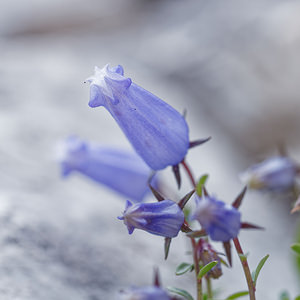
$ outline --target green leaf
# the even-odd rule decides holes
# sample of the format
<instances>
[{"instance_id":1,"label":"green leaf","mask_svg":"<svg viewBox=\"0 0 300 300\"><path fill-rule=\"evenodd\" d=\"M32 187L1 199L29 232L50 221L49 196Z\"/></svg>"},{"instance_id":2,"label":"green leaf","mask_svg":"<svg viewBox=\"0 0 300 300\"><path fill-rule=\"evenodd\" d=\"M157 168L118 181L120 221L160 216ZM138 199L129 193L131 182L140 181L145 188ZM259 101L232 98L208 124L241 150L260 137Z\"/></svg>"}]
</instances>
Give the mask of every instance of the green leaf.
<instances>
[{"instance_id":1,"label":"green leaf","mask_svg":"<svg viewBox=\"0 0 300 300\"><path fill-rule=\"evenodd\" d=\"M295 242L298 244L300 244L300 223L298 220L298 223L296 233ZM297 268L298 274L299 276L300 274L300 255L296 255L294 259L295 259L295 264Z\"/></svg>"},{"instance_id":2,"label":"green leaf","mask_svg":"<svg viewBox=\"0 0 300 300\"><path fill-rule=\"evenodd\" d=\"M211 269L217 265L218 261L213 261L209 263L202 267L199 272L197 278L200 279L211 270Z\"/></svg>"},{"instance_id":3,"label":"green leaf","mask_svg":"<svg viewBox=\"0 0 300 300\"><path fill-rule=\"evenodd\" d=\"M290 297L288 292L287 291L283 291L280 295L280 298L278 299L283 300L290 300Z\"/></svg>"},{"instance_id":4,"label":"green leaf","mask_svg":"<svg viewBox=\"0 0 300 300\"><path fill-rule=\"evenodd\" d=\"M208 174L204 174L199 180L196 188L196 192L201 198L202 194L202 189L206 182L209 176Z\"/></svg>"},{"instance_id":5,"label":"green leaf","mask_svg":"<svg viewBox=\"0 0 300 300\"><path fill-rule=\"evenodd\" d=\"M299 295L294 299L296 300L300 300L300 295Z\"/></svg>"},{"instance_id":6,"label":"green leaf","mask_svg":"<svg viewBox=\"0 0 300 300\"><path fill-rule=\"evenodd\" d=\"M221 265L222 264L228 268L229 268L229 266L226 261L219 257L220 261Z\"/></svg>"},{"instance_id":7,"label":"green leaf","mask_svg":"<svg viewBox=\"0 0 300 300\"><path fill-rule=\"evenodd\" d=\"M182 262L184 263L182 263L178 266L177 267L175 273L177 275L181 275L187 272L192 270L193 269L193 265L188 263Z\"/></svg>"},{"instance_id":8,"label":"green leaf","mask_svg":"<svg viewBox=\"0 0 300 300\"><path fill-rule=\"evenodd\" d=\"M297 253L299 256L300 254L300 243L296 243L292 245L291 244L291 249Z\"/></svg>"},{"instance_id":9,"label":"green leaf","mask_svg":"<svg viewBox=\"0 0 300 300\"><path fill-rule=\"evenodd\" d=\"M192 296L186 291L185 290L174 287L168 287L167 289L171 292L181 296L188 300L194 300Z\"/></svg>"},{"instance_id":10,"label":"green leaf","mask_svg":"<svg viewBox=\"0 0 300 300\"><path fill-rule=\"evenodd\" d=\"M241 260L242 261L246 261L249 255L249 253L245 253L247 254L238 254Z\"/></svg>"},{"instance_id":11,"label":"green leaf","mask_svg":"<svg viewBox=\"0 0 300 300\"><path fill-rule=\"evenodd\" d=\"M227 297L225 300L229 300L236 299L247 295L250 293L247 291L240 291L242 292L237 292Z\"/></svg>"},{"instance_id":12,"label":"green leaf","mask_svg":"<svg viewBox=\"0 0 300 300\"><path fill-rule=\"evenodd\" d=\"M267 255L260 260L256 269L252 274L252 277L254 286L256 286L257 279L262 268L269 257L269 254Z\"/></svg>"},{"instance_id":13,"label":"green leaf","mask_svg":"<svg viewBox=\"0 0 300 300\"><path fill-rule=\"evenodd\" d=\"M208 300L208 297L206 293L204 293L203 296L203 300Z\"/></svg>"}]
</instances>

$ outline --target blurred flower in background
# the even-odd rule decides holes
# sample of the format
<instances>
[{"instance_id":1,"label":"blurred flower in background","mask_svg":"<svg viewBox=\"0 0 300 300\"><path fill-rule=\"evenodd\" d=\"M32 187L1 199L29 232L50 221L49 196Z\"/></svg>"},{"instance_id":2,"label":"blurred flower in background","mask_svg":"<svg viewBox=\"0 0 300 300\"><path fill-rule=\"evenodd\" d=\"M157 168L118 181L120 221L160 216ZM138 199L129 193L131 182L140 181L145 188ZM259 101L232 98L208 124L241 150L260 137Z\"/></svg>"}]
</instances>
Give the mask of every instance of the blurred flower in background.
<instances>
[{"instance_id":1,"label":"blurred flower in background","mask_svg":"<svg viewBox=\"0 0 300 300\"><path fill-rule=\"evenodd\" d=\"M118 192L122 195L131 199L136 202L141 202L149 191L148 182L151 172L150 168L143 161L135 152L118 148L104 146L84 141L75 136L71 136L59 145L59 158L61 166L62 175L66 177L72 172L77 172L85 176ZM152 184L156 186L158 182L155 175Z\"/></svg>"},{"instance_id":2,"label":"blurred flower in background","mask_svg":"<svg viewBox=\"0 0 300 300\"><path fill-rule=\"evenodd\" d=\"M296 177L299 170L299 166L294 162L290 158L281 156L275 156L264 161L258 164L253 165L240 175L241 181L248 185L251 189L264 189L276 191L283 191L293 187L294 186Z\"/></svg>"}]
</instances>

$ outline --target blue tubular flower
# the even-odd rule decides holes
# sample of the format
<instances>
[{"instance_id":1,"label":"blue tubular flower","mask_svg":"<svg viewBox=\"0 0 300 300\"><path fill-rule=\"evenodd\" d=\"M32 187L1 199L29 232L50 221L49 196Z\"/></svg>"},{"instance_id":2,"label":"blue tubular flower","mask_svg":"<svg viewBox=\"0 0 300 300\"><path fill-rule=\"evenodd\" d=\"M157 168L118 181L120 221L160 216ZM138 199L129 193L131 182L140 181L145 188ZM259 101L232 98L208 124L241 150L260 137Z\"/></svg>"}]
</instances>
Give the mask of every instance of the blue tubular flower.
<instances>
[{"instance_id":1,"label":"blue tubular flower","mask_svg":"<svg viewBox=\"0 0 300 300\"><path fill-rule=\"evenodd\" d=\"M257 189L282 190L286 190L294 185L295 179L297 172L297 166L293 161L286 157L280 156L276 157L273 157L251 167L243 173L242 173L240 177L243 182L249 185L250 188Z\"/></svg>"},{"instance_id":2,"label":"blue tubular flower","mask_svg":"<svg viewBox=\"0 0 300 300\"><path fill-rule=\"evenodd\" d=\"M153 170L159 170L171 165L176 165L182 161L186 154L189 147L188 125L182 115L166 103L154 95L135 84L130 79L123 76L124 70L120 65L112 69L107 65L102 69L95 67L95 74L86 80L90 83L90 99L89 104L91 107L104 106L111 114L125 134L137 152Z\"/></svg>"},{"instance_id":3,"label":"blue tubular flower","mask_svg":"<svg viewBox=\"0 0 300 300\"><path fill-rule=\"evenodd\" d=\"M65 142L63 146L63 151L61 161L62 172L63 176L67 176L71 171L76 171L92 179L97 182L105 185L125 196L130 198L137 202L141 201L149 190L147 183L151 170L137 154L133 151L125 151L120 149L105 147L90 143L85 142L76 137L70 137Z\"/></svg>"},{"instance_id":4,"label":"blue tubular flower","mask_svg":"<svg viewBox=\"0 0 300 300\"><path fill-rule=\"evenodd\" d=\"M123 220L128 229L129 234L132 234L135 228L144 230L155 235L171 238L177 236L179 232L184 221L184 215L182 211L179 207L174 201L168 200L163 200L163 201L151 203L141 203L133 204L129 201L127 201L125 209L122 216L117 219Z\"/></svg>"},{"instance_id":5,"label":"blue tubular flower","mask_svg":"<svg viewBox=\"0 0 300 300\"><path fill-rule=\"evenodd\" d=\"M124 293L122 300L169 300L171 299L165 291L159 287L153 286L149 286L147 287L142 287L138 288L134 287Z\"/></svg>"},{"instance_id":6,"label":"blue tubular flower","mask_svg":"<svg viewBox=\"0 0 300 300\"><path fill-rule=\"evenodd\" d=\"M194 214L192 218L198 221L205 230L212 240L226 242L233 238L237 237L238 234L241 227L241 217L240 213L237 209L232 206L227 204L212 197L208 196L202 198L196 197L196 209Z\"/></svg>"}]
</instances>

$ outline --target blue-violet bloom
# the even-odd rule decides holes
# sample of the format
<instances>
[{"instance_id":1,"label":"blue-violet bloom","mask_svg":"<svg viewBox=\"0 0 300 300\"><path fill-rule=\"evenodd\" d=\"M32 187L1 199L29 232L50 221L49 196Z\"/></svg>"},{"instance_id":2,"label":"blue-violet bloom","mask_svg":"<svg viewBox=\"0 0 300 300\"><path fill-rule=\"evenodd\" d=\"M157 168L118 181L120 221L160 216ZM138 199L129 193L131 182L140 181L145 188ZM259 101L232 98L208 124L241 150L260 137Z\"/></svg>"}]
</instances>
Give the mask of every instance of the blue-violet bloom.
<instances>
[{"instance_id":1,"label":"blue-violet bloom","mask_svg":"<svg viewBox=\"0 0 300 300\"><path fill-rule=\"evenodd\" d=\"M172 238L178 235L178 231L179 232L184 221L184 215L182 211L178 205L174 201L168 200L163 200L163 201L151 203L139 203L133 204L129 201L127 201L125 209L122 216L117 218L124 221L124 223L127 227L129 234L132 234L135 228L144 230L155 235Z\"/></svg>"},{"instance_id":2,"label":"blue-violet bloom","mask_svg":"<svg viewBox=\"0 0 300 300\"><path fill-rule=\"evenodd\" d=\"M230 205L218 200L215 198L210 196L206 196L201 198L199 196L195 196L196 204L196 208L194 213L191 219L197 220L205 230L212 240L217 241L226 242L233 238L237 237L238 234L241 227L241 214L237 209Z\"/></svg>"},{"instance_id":3,"label":"blue-violet bloom","mask_svg":"<svg viewBox=\"0 0 300 300\"><path fill-rule=\"evenodd\" d=\"M112 68L107 65L103 69L95 67L95 74L87 79L90 84L90 97L89 106L93 107L104 106L116 121L137 152L153 170L159 170L171 165L177 165L184 159L189 147L189 132L187 124L183 116L172 107L156 96L132 82L130 78L124 77L123 67L119 66Z\"/></svg>"},{"instance_id":4,"label":"blue-violet bloom","mask_svg":"<svg viewBox=\"0 0 300 300\"><path fill-rule=\"evenodd\" d=\"M140 202L150 190L147 185L151 170L139 156L133 151L110 147L104 147L90 142L86 142L75 136L70 136L61 146L60 160L62 171L62 175L65 177L74 171L78 172L99 183L105 185L126 197L129 197L135 201ZM157 179L155 175L152 184L157 186Z\"/></svg>"},{"instance_id":5,"label":"blue-violet bloom","mask_svg":"<svg viewBox=\"0 0 300 300\"><path fill-rule=\"evenodd\" d=\"M148 286L146 287L134 287L127 291L123 292L123 295L122 300L169 300L171 299L165 291L159 287L153 286Z\"/></svg>"},{"instance_id":6,"label":"blue-violet bloom","mask_svg":"<svg viewBox=\"0 0 300 300\"><path fill-rule=\"evenodd\" d=\"M256 189L279 190L285 190L290 188L294 185L297 172L297 166L292 160L287 157L280 156L276 156L268 159L262 162L251 167L244 172L240 176L241 181L247 184L251 188Z\"/></svg>"}]
</instances>

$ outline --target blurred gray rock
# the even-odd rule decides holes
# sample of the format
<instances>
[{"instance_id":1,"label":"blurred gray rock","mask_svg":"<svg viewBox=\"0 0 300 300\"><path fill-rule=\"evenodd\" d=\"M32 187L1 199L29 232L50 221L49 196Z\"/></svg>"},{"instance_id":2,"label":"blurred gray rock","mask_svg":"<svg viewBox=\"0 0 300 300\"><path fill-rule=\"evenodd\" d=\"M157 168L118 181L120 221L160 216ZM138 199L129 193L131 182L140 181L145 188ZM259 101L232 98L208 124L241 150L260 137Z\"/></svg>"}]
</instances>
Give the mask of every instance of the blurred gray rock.
<instances>
[{"instance_id":1,"label":"blurred gray rock","mask_svg":"<svg viewBox=\"0 0 300 300\"><path fill-rule=\"evenodd\" d=\"M137 83L161 97L180 111L187 109L192 139L212 135L213 139L208 144L190 152L188 159L197 175L210 173L209 189L229 203L242 188L237 176L239 172L258 159L276 151L276 143L284 141L294 156L300 160L298 127L300 106L298 82L299 74L299 19L300 1L173 1L144 0L28 1L13 0L0 3L0 142L0 250L0 299L58 299L118 299L118 291L133 284L146 285L151 283L153 266L159 265L164 286L174 285L193 291L193 275L179 278L175 277L174 270L178 262L190 260L184 253L189 249L188 241L182 237L174 240L168 262L163 261L163 239L137 231L128 237L125 226L115 218L124 210L124 200L112 192L78 176L62 181L55 157L55 146L58 141L72 134L106 144L130 146L113 120L103 108L92 109L88 107L88 86L82 83L93 71L93 66L108 63L124 65L126 73ZM245 252L251 252L249 259L252 269L267 252L272 255L262 272L257 291L258 299L275 300L282 289L288 289L294 296L299 286L289 248L292 242L297 218L289 216L289 203L268 196L249 192L242 207L243 219L266 227L266 232L242 232L241 239ZM224 295L247 288L237 257L234 255L234 270L225 270L225 276L215 283L216 288L221 287ZM169 169L163 172L169 186L175 186ZM183 187L177 197L191 189L184 178ZM280 270L284 277L274 276L275 270Z\"/></svg>"}]
</instances>

